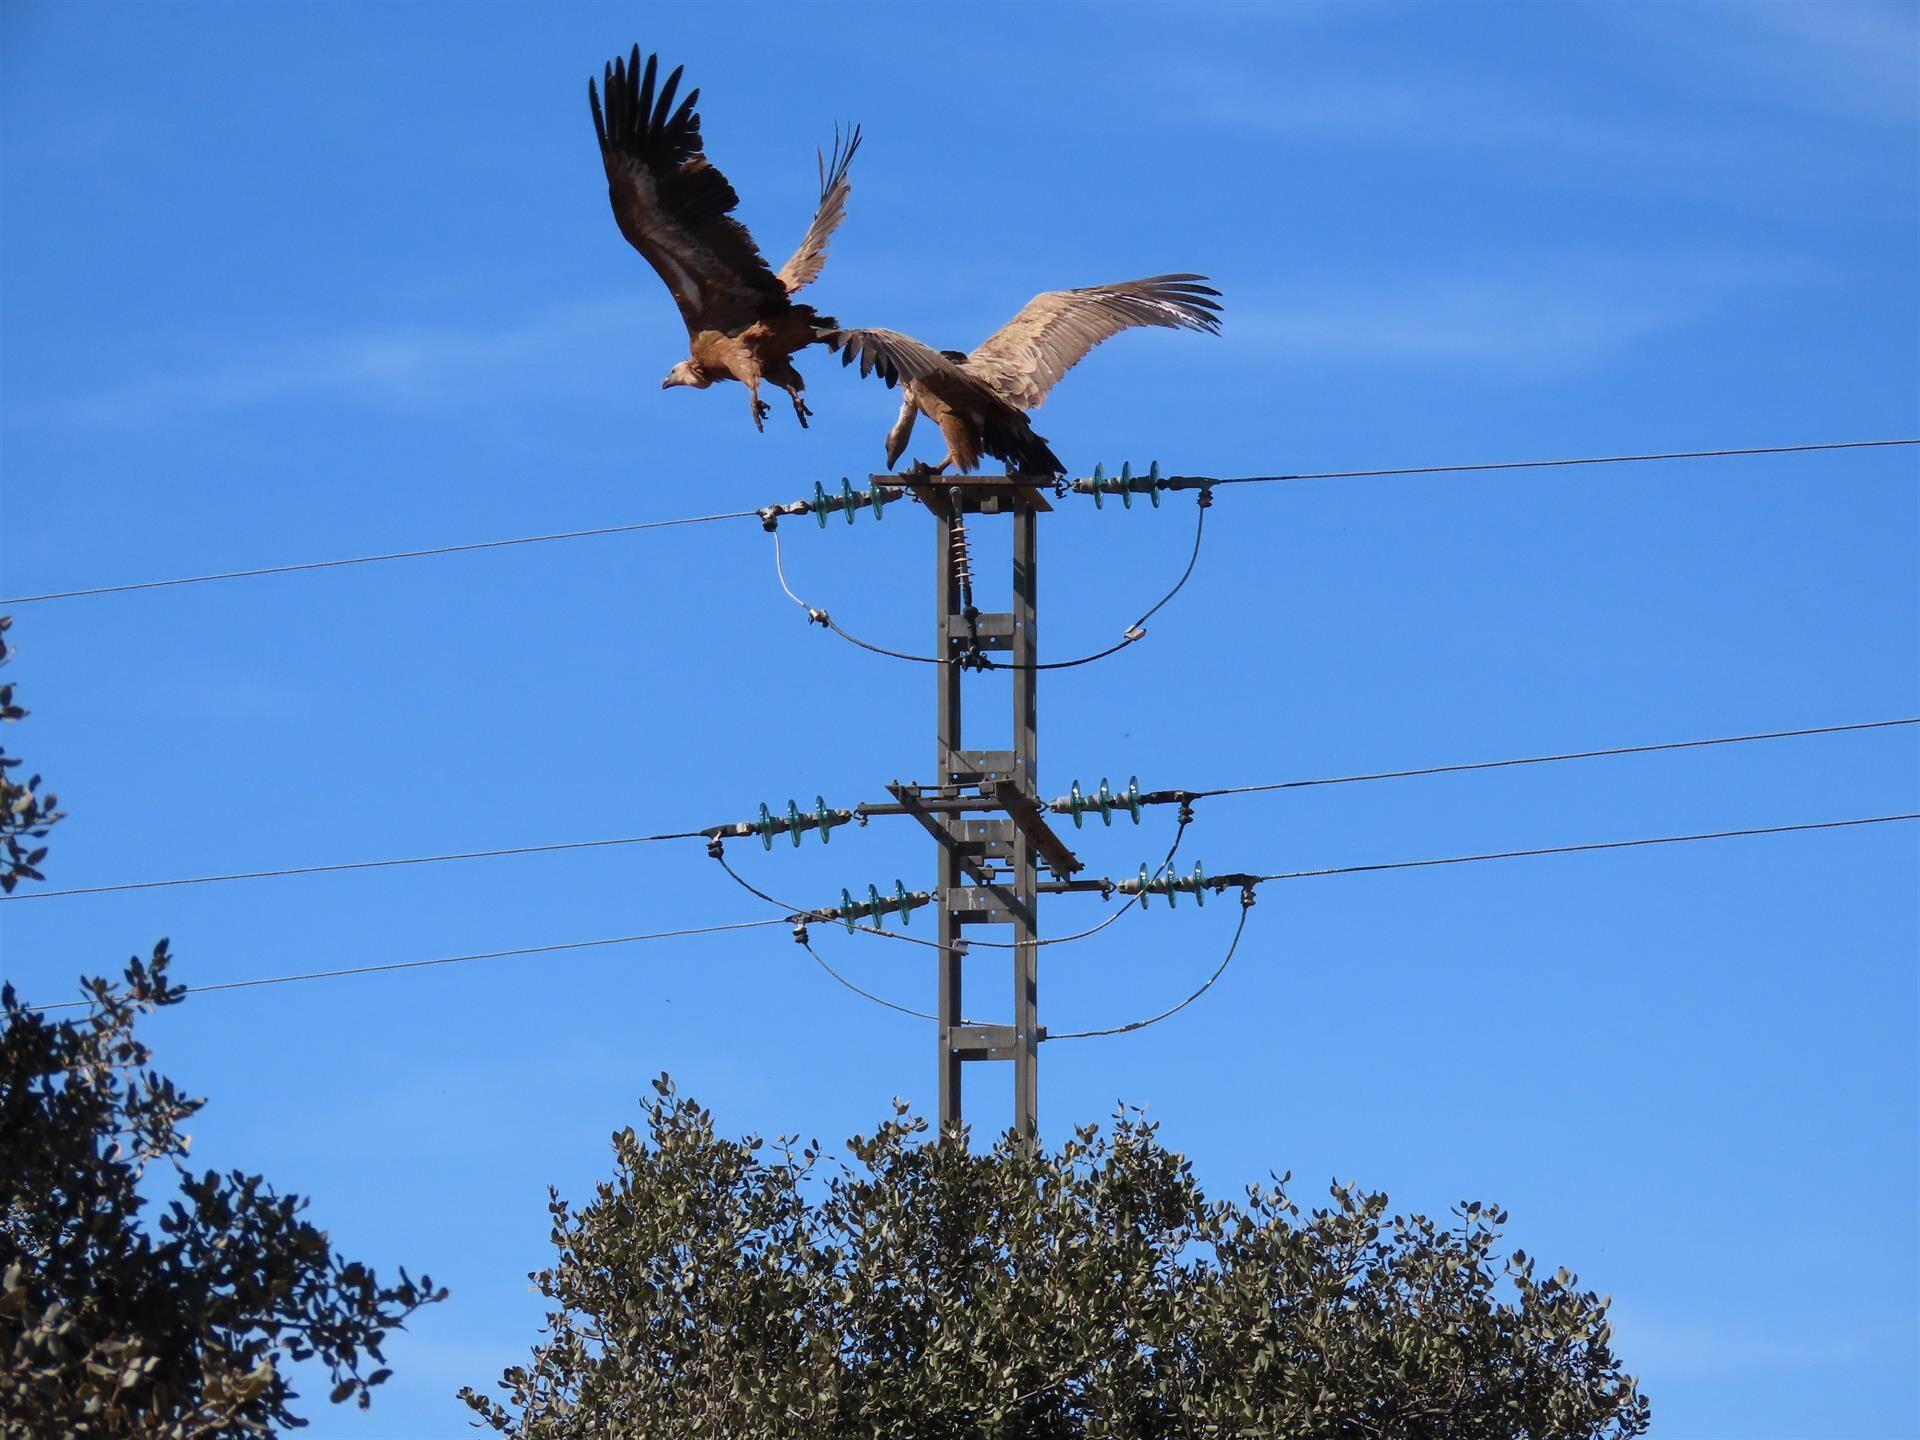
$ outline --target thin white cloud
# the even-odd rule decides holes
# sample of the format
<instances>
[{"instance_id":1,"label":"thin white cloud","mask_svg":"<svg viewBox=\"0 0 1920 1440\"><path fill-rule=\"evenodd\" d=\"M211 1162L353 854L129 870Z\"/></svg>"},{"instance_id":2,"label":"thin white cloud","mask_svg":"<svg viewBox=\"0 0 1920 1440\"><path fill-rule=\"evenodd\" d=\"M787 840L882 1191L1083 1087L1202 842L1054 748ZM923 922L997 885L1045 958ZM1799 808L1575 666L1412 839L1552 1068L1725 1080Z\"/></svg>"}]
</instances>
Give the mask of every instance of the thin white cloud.
<instances>
[{"instance_id":1,"label":"thin white cloud","mask_svg":"<svg viewBox=\"0 0 1920 1440\"><path fill-rule=\"evenodd\" d=\"M549 308L494 327L407 325L287 341L276 345L240 344L213 364L182 364L171 372L108 385L92 393L57 399L34 410L44 418L82 424L145 423L164 418L201 416L312 398L355 401L388 407L421 408L470 400L477 391L496 392L503 380L535 381L561 366L577 369L592 363L585 346L598 339L659 322L658 307L625 299Z\"/></svg>"},{"instance_id":2,"label":"thin white cloud","mask_svg":"<svg viewBox=\"0 0 1920 1440\"><path fill-rule=\"evenodd\" d=\"M1545 368L1578 367L1707 319L1745 294L1764 287L1803 283L1811 273L1803 265L1705 258L1683 262L1645 263L1572 260L1518 274L1445 275L1307 290L1235 310L1226 339L1316 363L1340 363Z\"/></svg>"},{"instance_id":3,"label":"thin white cloud","mask_svg":"<svg viewBox=\"0 0 1920 1440\"><path fill-rule=\"evenodd\" d=\"M1813 93L1828 106L1912 121L1920 117L1920 6L1876 0L1772 0L1772 4L1742 0L1723 0L1722 11L1773 39L1773 76L1788 93Z\"/></svg>"}]
</instances>

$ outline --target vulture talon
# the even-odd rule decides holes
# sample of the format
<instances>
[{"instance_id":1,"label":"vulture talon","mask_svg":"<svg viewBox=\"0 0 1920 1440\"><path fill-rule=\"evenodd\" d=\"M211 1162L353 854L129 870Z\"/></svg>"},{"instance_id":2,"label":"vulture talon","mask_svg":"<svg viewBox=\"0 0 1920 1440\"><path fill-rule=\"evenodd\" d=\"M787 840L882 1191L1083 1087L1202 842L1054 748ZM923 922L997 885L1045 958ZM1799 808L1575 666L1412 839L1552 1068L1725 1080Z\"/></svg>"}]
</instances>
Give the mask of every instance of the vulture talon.
<instances>
[{"instance_id":1,"label":"vulture talon","mask_svg":"<svg viewBox=\"0 0 1920 1440\"><path fill-rule=\"evenodd\" d=\"M752 400L752 407L753 421L757 431L764 433L764 420L770 413L771 408L769 404L754 396Z\"/></svg>"},{"instance_id":2,"label":"vulture talon","mask_svg":"<svg viewBox=\"0 0 1920 1440\"><path fill-rule=\"evenodd\" d=\"M796 395L792 397L797 419L803 428L809 428L809 416L813 413L800 396Z\"/></svg>"}]
</instances>

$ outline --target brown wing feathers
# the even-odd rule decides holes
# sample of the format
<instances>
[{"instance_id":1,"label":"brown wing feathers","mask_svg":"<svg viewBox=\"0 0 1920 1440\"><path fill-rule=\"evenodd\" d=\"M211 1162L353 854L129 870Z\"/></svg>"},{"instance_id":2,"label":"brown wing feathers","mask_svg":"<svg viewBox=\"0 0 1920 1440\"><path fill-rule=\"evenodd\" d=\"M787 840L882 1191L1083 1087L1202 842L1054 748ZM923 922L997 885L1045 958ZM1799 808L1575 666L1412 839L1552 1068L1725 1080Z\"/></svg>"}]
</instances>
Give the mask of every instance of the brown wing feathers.
<instances>
[{"instance_id":1,"label":"brown wing feathers","mask_svg":"<svg viewBox=\"0 0 1920 1440\"><path fill-rule=\"evenodd\" d=\"M695 88L675 105L682 68L676 68L656 87L658 58L648 55L643 68L637 44L630 57L613 61L604 70L605 108L589 78L590 105L609 182L610 200L621 231L663 277L679 305L690 330L734 327L770 310L785 309L785 288L775 277L746 228L730 216L739 197L727 179L704 155Z\"/></svg>"},{"instance_id":2,"label":"brown wing feathers","mask_svg":"<svg viewBox=\"0 0 1920 1440\"><path fill-rule=\"evenodd\" d=\"M861 128L856 124L851 127L844 142L837 124L832 157L819 153L820 197L815 214L799 246L778 272L778 277L791 294L817 278L825 262L829 239L844 218L846 202L851 188L847 170L862 140Z\"/></svg>"},{"instance_id":3,"label":"brown wing feathers","mask_svg":"<svg viewBox=\"0 0 1920 1440\"><path fill-rule=\"evenodd\" d=\"M1219 333L1219 292L1201 282L1207 277L1193 274L1171 274L1120 283L1049 292L1035 296L1009 322L971 353L967 368L987 379L1008 400L1027 409L1039 405L1055 383L1096 345L1130 327L1148 325Z\"/></svg>"}]
</instances>

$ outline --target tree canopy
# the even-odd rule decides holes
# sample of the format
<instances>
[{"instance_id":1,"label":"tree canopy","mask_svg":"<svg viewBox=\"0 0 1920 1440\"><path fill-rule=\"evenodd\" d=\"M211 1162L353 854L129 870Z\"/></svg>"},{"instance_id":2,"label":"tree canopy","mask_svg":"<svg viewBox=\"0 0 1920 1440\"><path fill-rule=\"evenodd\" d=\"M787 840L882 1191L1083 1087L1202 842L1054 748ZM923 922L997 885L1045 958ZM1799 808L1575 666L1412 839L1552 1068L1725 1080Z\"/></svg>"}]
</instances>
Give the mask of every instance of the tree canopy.
<instances>
[{"instance_id":1,"label":"tree canopy","mask_svg":"<svg viewBox=\"0 0 1920 1440\"><path fill-rule=\"evenodd\" d=\"M381 1352L388 1334L420 1306L445 1298L426 1276L384 1286L369 1268L335 1254L325 1233L303 1218L305 1202L241 1171L193 1173L184 1163L190 1139L181 1128L202 1106L149 1067L150 1051L134 1034L140 1016L181 1000L184 988L168 982L168 943L160 941L146 960L130 960L121 983L93 977L81 983L88 1002L81 1017L55 1019L22 1003L9 983L0 993L0 1436L160 1440L236 1440L306 1423L289 1408L296 1396L281 1361L317 1358L331 1371L331 1399L367 1405L371 1388L388 1377ZM44 847L27 847L59 818L33 779L20 784L0 768L0 880L36 879ZM150 1227L143 1216L149 1196L167 1196L169 1178L177 1188ZM10 687L0 687L0 720L21 718ZM0 661L7 655L0 617Z\"/></svg>"},{"instance_id":2,"label":"tree canopy","mask_svg":"<svg viewBox=\"0 0 1920 1440\"><path fill-rule=\"evenodd\" d=\"M863 1436L1060 1437L1274 1436L1486 1440L1637 1435L1646 1429L1649 1405L1612 1351L1607 1304L1563 1269L1543 1276L1530 1256L1498 1249L1504 1210L1465 1201L1444 1221L1389 1213L1387 1196L1336 1183L1325 1206L1303 1211L1279 1176L1235 1201L1212 1201L1143 1116L1122 1110L1109 1127L1084 1126L1054 1152L1008 1138L978 1154L960 1131L931 1140L903 1107L834 1163L814 1144L721 1138L711 1116L660 1077L642 1136L629 1127L613 1137L615 1171L579 1209L550 1195L556 1263L530 1277L552 1304L546 1338L499 1382L504 1399L461 1392L486 1424L517 1438Z\"/></svg>"}]
</instances>

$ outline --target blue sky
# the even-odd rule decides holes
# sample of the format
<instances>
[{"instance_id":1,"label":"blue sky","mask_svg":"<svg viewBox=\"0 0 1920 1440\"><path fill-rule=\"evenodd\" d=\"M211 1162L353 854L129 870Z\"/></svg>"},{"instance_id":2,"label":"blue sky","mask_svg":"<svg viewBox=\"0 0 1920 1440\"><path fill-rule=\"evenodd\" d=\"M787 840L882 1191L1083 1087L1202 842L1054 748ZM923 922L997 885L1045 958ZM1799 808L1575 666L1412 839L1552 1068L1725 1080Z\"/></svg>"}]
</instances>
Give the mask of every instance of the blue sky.
<instances>
[{"instance_id":1,"label":"blue sky","mask_svg":"<svg viewBox=\"0 0 1920 1440\"><path fill-rule=\"evenodd\" d=\"M713 155L769 253L784 255L811 209L814 147L850 118L867 126L849 215L814 298L842 318L970 346L1039 289L1193 268L1226 292L1225 335L1128 334L1075 370L1035 420L1076 472L1124 460L1223 475L1911 435L1920 419L1920 11L1910 4L902 7L10 6L0 18L2 593L13 594L753 507L878 467L895 397L808 351L812 431L780 408L756 435L740 390L659 391L685 340L664 290L610 223L583 81L635 40L689 67ZM1662 1439L1920 1434L1916 828L1890 826L1267 886L1234 966L1204 1002L1150 1032L1043 1052L1044 1130L1141 1102L1223 1196L1272 1169L1356 1179L1428 1212L1473 1195L1509 1206L1511 1241L1616 1296L1618 1345L1651 1394ZM48 862L52 884L72 885L678 830L751 816L761 801L871 799L931 764L931 678L810 629L777 589L767 539L751 521L17 608L15 680L34 715L6 741L52 778L71 812ZM1315 482L1221 491L1195 578L1137 647L1043 684L1042 789L1138 773L1144 787L1207 787L1919 713L1916 451L1898 450L1525 473ZM547 1258L544 1186L585 1192L653 1074L668 1069L730 1129L843 1137L934 1091L928 1030L837 989L777 930L202 996L152 1024L163 1067L210 1100L194 1153L298 1189L349 1254L431 1270L455 1295L391 1348L397 1372L367 1416L311 1404L316 1438L467 1434L454 1391L523 1358L542 1308L523 1277ZM193 983L763 917L693 846L665 845L0 906L6 976L40 999L169 935ZM1182 852L1219 869L1282 870L1920 809L1920 737L1891 731L1207 802ZM1185 563L1191 500L1155 512L1067 505L1044 526L1043 649L1056 659L1107 645ZM1113 1024L1169 1005L1218 963L1233 912L1134 916L1045 960L1041 1017L1057 1029ZM928 643L928 524L908 506L878 524L786 529L788 578L852 630L908 650ZM809 902L933 872L915 832L880 823L799 852L732 848L749 879ZM925 951L820 934L827 958L906 1004L933 997ZM1167 842L1168 816L1078 838L1094 870L1128 874ZM1098 918L1099 900L1061 900L1042 920L1056 934ZM1009 1092L997 1075L973 1082L979 1118L999 1124ZM983 1009L1004 982L978 961Z\"/></svg>"}]
</instances>

